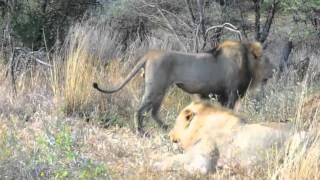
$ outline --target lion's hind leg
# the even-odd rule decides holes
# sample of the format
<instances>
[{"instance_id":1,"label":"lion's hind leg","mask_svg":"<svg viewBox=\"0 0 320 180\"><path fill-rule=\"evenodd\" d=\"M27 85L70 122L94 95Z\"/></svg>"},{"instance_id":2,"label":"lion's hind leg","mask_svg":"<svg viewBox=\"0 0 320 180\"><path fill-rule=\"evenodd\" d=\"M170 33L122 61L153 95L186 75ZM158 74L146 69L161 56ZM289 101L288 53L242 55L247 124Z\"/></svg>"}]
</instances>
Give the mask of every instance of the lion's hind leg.
<instances>
[{"instance_id":1,"label":"lion's hind leg","mask_svg":"<svg viewBox=\"0 0 320 180\"><path fill-rule=\"evenodd\" d=\"M168 129L168 125L164 123L161 119L159 115L159 111L161 106L162 98L163 100L163 94L162 97L158 97L158 101L154 103L153 103L152 107L151 114L152 117L155 121L162 129L166 130Z\"/></svg>"},{"instance_id":2,"label":"lion's hind leg","mask_svg":"<svg viewBox=\"0 0 320 180\"><path fill-rule=\"evenodd\" d=\"M147 113L152 107L152 103L145 98L145 95L142 99L141 103L137 111L134 115L134 121L136 132L137 134L141 135L145 135L145 133L143 129L143 125L144 113Z\"/></svg>"},{"instance_id":3,"label":"lion's hind leg","mask_svg":"<svg viewBox=\"0 0 320 180\"><path fill-rule=\"evenodd\" d=\"M140 105L137 112L136 112L134 121L135 121L136 130L138 134L144 134L143 127L143 126L144 113L148 113L151 109L151 113L152 119L154 119L157 124L164 129L167 130L168 126L164 123L163 122L159 116L159 112L160 108L164 95L164 93L158 93L146 90L146 91L143 97Z\"/></svg>"}]
</instances>

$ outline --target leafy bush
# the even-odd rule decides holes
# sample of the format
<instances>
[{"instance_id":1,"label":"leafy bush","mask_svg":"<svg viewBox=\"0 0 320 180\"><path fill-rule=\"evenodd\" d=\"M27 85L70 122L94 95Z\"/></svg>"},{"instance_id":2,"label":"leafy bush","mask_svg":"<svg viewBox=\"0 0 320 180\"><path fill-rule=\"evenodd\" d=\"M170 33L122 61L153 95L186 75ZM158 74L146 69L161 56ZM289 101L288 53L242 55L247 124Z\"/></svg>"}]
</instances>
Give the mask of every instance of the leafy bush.
<instances>
[{"instance_id":1,"label":"leafy bush","mask_svg":"<svg viewBox=\"0 0 320 180\"><path fill-rule=\"evenodd\" d=\"M83 157L79 152L80 143L72 133L71 126L64 122L60 122L55 125L46 122L46 124L43 130L35 129L31 127L26 131L16 125L22 122L16 119L10 121L10 128L4 124L0 126L0 178L25 179L56 179L77 178L81 179L104 178L108 178L107 171L105 165ZM30 138L26 142L26 136Z\"/></svg>"},{"instance_id":2,"label":"leafy bush","mask_svg":"<svg viewBox=\"0 0 320 180\"><path fill-rule=\"evenodd\" d=\"M96 0L67 0L69 1L59 0L46 1L36 0L23 0L19 1L7 1L7 4L3 1L1 12L2 10L2 22L6 22L9 24L2 24L4 27L9 25L12 29L12 35L13 35L26 46L30 48L37 49L46 45L50 48L59 40L58 42L63 42L70 25L74 22L82 19L86 11L98 4Z\"/></svg>"}]
</instances>

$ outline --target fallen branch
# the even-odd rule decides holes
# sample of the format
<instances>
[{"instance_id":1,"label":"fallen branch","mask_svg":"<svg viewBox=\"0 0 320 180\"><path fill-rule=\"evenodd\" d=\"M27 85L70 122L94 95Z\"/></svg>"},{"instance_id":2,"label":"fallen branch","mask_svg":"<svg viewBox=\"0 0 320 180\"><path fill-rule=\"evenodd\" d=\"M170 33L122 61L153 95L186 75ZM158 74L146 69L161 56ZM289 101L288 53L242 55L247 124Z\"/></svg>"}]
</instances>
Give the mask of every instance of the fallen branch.
<instances>
[{"instance_id":1,"label":"fallen branch","mask_svg":"<svg viewBox=\"0 0 320 180\"><path fill-rule=\"evenodd\" d=\"M40 64L50 67L52 67L52 65L48 63L44 62L39 59L34 57L35 61L39 63Z\"/></svg>"}]
</instances>

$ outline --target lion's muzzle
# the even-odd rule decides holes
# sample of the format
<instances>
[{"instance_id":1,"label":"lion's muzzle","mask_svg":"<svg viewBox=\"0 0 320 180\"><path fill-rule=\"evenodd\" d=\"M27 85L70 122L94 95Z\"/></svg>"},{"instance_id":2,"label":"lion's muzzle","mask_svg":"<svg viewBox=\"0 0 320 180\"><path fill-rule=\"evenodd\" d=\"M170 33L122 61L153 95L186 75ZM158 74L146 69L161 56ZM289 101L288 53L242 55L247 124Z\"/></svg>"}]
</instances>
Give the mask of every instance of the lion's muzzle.
<instances>
[{"instance_id":1,"label":"lion's muzzle","mask_svg":"<svg viewBox=\"0 0 320 180\"><path fill-rule=\"evenodd\" d=\"M172 129L169 133L169 136L172 143L178 143L179 142L178 137L177 139L173 130Z\"/></svg>"}]
</instances>

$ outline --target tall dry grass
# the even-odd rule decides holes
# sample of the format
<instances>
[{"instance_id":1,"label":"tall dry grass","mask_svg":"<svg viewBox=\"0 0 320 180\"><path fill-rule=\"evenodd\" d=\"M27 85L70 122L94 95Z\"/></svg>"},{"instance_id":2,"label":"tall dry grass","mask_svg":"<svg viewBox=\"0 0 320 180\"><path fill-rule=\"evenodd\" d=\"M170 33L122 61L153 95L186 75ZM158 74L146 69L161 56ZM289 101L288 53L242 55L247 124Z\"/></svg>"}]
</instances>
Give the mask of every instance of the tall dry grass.
<instances>
[{"instance_id":1,"label":"tall dry grass","mask_svg":"<svg viewBox=\"0 0 320 180\"><path fill-rule=\"evenodd\" d=\"M285 153L282 162L277 164L275 171L270 178L277 179L319 179L320 175L320 142L318 129L316 129L316 132L312 133L310 131L301 133L294 136L287 145Z\"/></svg>"},{"instance_id":2,"label":"tall dry grass","mask_svg":"<svg viewBox=\"0 0 320 180\"><path fill-rule=\"evenodd\" d=\"M97 29L97 26L92 26L88 23L83 24L78 24L71 28L67 40L64 45L64 50L61 51L60 58L64 58L64 63L56 66L56 70L52 74L55 81L62 80L63 86L58 87L56 91L62 94L57 93L58 97L63 101L64 110L67 114L71 114L75 113L79 114L83 113L84 114L94 111L95 106L103 104L95 94L95 92L92 87L92 83L105 76L104 68L108 61L112 56L110 49L113 51L114 41L107 32L103 32L103 29Z\"/></svg>"},{"instance_id":3,"label":"tall dry grass","mask_svg":"<svg viewBox=\"0 0 320 180\"><path fill-rule=\"evenodd\" d=\"M81 38L85 35L77 31L77 33L75 36L75 41L77 42L72 42L70 50L67 55L66 60L65 75L64 94L63 92L64 98L66 111L68 115L73 112L78 112L85 111L93 102L92 82L96 79L97 72L96 67L94 63L95 57L86 48L86 39L82 39L78 43L77 41L80 36ZM77 46L76 48L73 46Z\"/></svg>"}]
</instances>

